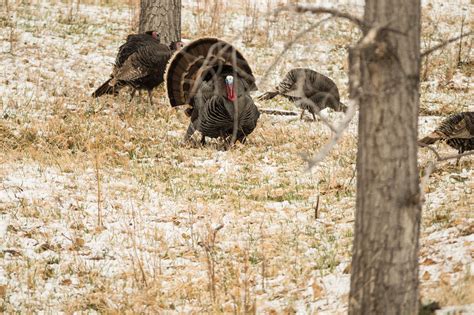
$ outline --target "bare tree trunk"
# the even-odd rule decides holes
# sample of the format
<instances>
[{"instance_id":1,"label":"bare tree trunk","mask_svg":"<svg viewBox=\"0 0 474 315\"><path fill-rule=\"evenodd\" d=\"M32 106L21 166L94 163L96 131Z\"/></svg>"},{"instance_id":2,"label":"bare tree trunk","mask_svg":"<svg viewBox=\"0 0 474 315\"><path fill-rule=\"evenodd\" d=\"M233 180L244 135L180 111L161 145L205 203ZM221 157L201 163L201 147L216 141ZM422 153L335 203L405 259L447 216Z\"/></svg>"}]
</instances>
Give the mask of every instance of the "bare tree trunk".
<instances>
[{"instance_id":1,"label":"bare tree trunk","mask_svg":"<svg viewBox=\"0 0 474 315\"><path fill-rule=\"evenodd\" d=\"M351 53L350 58L351 76L356 74L356 80L351 79L351 97L358 97L360 108L358 134L356 217L349 307L349 314L414 314L418 312L418 255L421 209L417 163L417 125L419 105L420 35L420 0L366 0L364 22L372 27L365 30L365 37ZM380 27L376 33L374 27Z\"/></svg>"},{"instance_id":2,"label":"bare tree trunk","mask_svg":"<svg viewBox=\"0 0 474 315\"><path fill-rule=\"evenodd\" d=\"M139 32L141 33L147 31L156 31L160 34L161 42L168 44L173 41L179 41L181 38L181 0L141 0L140 6L141 6L139 25Z\"/></svg>"}]
</instances>

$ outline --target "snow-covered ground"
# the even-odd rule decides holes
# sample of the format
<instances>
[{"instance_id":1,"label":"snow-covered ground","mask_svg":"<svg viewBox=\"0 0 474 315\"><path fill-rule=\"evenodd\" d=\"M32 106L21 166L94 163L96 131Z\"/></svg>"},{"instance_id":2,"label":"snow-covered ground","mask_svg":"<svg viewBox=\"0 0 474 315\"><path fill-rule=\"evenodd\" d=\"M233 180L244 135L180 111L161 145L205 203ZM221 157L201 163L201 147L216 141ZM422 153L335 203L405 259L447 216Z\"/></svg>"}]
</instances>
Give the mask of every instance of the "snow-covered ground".
<instances>
[{"instance_id":1,"label":"snow-covered ground","mask_svg":"<svg viewBox=\"0 0 474 315\"><path fill-rule=\"evenodd\" d=\"M136 7L118 4L70 6L52 1L33 1L31 5L10 3L0 22L0 312L74 311L121 312L187 312L344 313L347 308L355 199L356 120L352 122L340 142L323 162L309 172L301 154L316 152L332 135L322 122L301 121L286 117L263 116L247 144L225 152L215 142L203 148L182 145L187 119L183 113L168 107L162 89L153 92L159 106L150 109L145 99L128 104L127 95L91 100L90 93L108 76L117 48L136 22ZM356 41L359 33L346 22L326 21L296 42L265 78L268 67L284 47L285 42L321 18L305 15L300 17L288 12L276 20L268 14L267 1L261 0L257 19L251 5L244 6L245 16L235 2L225 2L217 29L197 7L199 2L183 2L183 34L188 40L203 35L218 35L238 46L255 70L261 91L273 86L291 67L308 66L332 77L339 86L343 100L347 100L347 46ZM425 188L420 259L421 294L424 302L437 301L442 305L474 303L473 265L474 237L473 157L465 157L457 167L454 160L438 165ZM471 41L465 40L462 56L463 66L457 69L458 45L449 46L428 59L427 80L421 83L420 135L429 132L448 113L474 109ZM459 32L460 16L466 15L465 28L472 27L472 4L468 1L428 1L423 1L423 49ZM362 14L361 1L331 1L329 5ZM261 105L295 110L286 100L278 99ZM419 163L423 168L433 156L421 148ZM340 121L342 114L324 111L329 120ZM449 147L439 144L442 154L455 153Z\"/></svg>"}]
</instances>

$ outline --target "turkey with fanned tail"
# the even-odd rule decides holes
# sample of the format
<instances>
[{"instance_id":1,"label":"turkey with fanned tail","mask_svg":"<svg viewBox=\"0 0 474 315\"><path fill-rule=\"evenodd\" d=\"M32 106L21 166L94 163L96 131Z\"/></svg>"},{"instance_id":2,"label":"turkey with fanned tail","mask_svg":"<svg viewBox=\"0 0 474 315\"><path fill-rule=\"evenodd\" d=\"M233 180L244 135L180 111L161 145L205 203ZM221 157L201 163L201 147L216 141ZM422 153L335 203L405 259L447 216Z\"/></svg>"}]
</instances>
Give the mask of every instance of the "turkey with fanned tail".
<instances>
[{"instance_id":1,"label":"turkey with fanned tail","mask_svg":"<svg viewBox=\"0 0 474 315\"><path fill-rule=\"evenodd\" d=\"M328 107L336 111L346 111L347 107L340 102L340 97L338 89L335 83L328 77L310 69L304 68L296 68L289 71L281 82L274 89L259 96L256 100L268 100L280 95L284 96L301 108L302 110L300 118L302 119L306 109L312 114L314 120L316 120L315 114L321 110Z\"/></svg>"},{"instance_id":2,"label":"turkey with fanned tail","mask_svg":"<svg viewBox=\"0 0 474 315\"><path fill-rule=\"evenodd\" d=\"M195 131L199 131L202 137L200 142L205 143L205 137L224 139L232 144L236 141L245 142L246 138L255 128L260 114L248 92L257 90L255 78L249 65L241 53L228 43L215 38L202 38L190 43L174 55L169 64L165 76L168 97L172 107L188 104L192 107L185 110L191 120L184 139L188 141Z\"/></svg>"}]
</instances>

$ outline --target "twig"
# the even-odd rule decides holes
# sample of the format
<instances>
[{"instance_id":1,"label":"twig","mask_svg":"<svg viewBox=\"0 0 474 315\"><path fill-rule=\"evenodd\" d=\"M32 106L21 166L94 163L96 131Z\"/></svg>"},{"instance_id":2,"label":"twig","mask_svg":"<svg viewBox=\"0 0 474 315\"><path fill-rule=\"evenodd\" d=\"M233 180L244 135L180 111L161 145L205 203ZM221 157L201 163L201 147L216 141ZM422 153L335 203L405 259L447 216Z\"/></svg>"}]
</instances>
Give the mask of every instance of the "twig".
<instances>
[{"instance_id":1,"label":"twig","mask_svg":"<svg viewBox=\"0 0 474 315\"><path fill-rule=\"evenodd\" d=\"M425 144L419 142L418 144L419 146L427 148L435 154L436 158L435 162L440 162L449 160L454 159L460 158L465 156L474 155L474 150L473 150L466 152L453 155L443 156L441 156L438 152L438 151L429 145Z\"/></svg>"},{"instance_id":2,"label":"twig","mask_svg":"<svg viewBox=\"0 0 474 315\"><path fill-rule=\"evenodd\" d=\"M315 14L329 14L335 17L342 18L347 20L355 24L362 29L368 25L360 18L345 12L339 11L339 10L321 7L316 7L297 5L287 5L289 6L284 6L280 8L275 11L276 16L279 12L286 11L290 11L300 13L304 13L309 12Z\"/></svg>"},{"instance_id":3,"label":"twig","mask_svg":"<svg viewBox=\"0 0 474 315\"><path fill-rule=\"evenodd\" d=\"M318 194L316 202L316 206L314 208L315 212L314 210L315 219L318 219L319 215L319 209L320 199L320 195Z\"/></svg>"},{"instance_id":4,"label":"twig","mask_svg":"<svg viewBox=\"0 0 474 315\"><path fill-rule=\"evenodd\" d=\"M333 18L332 16L321 20L316 23L312 24L308 27L296 34L294 38L290 41L286 43L285 44L283 49L279 54L279 55L274 58L273 61L267 69L264 74L260 80L259 84L261 84L261 82L265 82L269 74L275 67L277 63L281 60L283 56L296 42L310 31L321 25L322 23L327 21Z\"/></svg>"},{"instance_id":5,"label":"twig","mask_svg":"<svg viewBox=\"0 0 474 315\"><path fill-rule=\"evenodd\" d=\"M212 233L208 233L206 241L201 241L197 243L204 248L206 255L206 263L208 268L209 288L211 296L212 301L215 302L216 298L216 290L215 267L216 263L215 258L215 244L217 233L220 230L225 226L222 224L213 229Z\"/></svg>"},{"instance_id":6,"label":"twig","mask_svg":"<svg viewBox=\"0 0 474 315\"><path fill-rule=\"evenodd\" d=\"M474 155L474 150L472 151L470 151L459 154L454 155L450 155L443 157L438 158L438 160L436 161L440 162L449 160L453 159L457 159L465 156Z\"/></svg>"},{"instance_id":7,"label":"twig","mask_svg":"<svg viewBox=\"0 0 474 315\"><path fill-rule=\"evenodd\" d=\"M430 175L431 175L434 170L439 162L447 161L453 159L458 159L464 156L473 155L474 155L474 150L466 152L459 154L445 156L441 156L438 152L437 150L430 146L422 143L418 143L419 145L428 149L433 152L437 159L429 161L427 166L425 167L424 172L423 178L421 179L420 184L421 196L422 196L421 200L424 201L424 188L426 185Z\"/></svg>"},{"instance_id":8,"label":"twig","mask_svg":"<svg viewBox=\"0 0 474 315\"><path fill-rule=\"evenodd\" d=\"M460 39L459 42L458 59L458 66L461 65L461 60L462 44L462 39ZM464 14L461 20L461 25L460 34L462 37L463 33L464 23L465 19L465 15Z\"/></svg>"},{"instance_id":9,"label":"twig","mask_svg":"<svg viewBox=\"0 0 474 315\"><path fill-rule=\"evenodd\" d=\"M423 72L422 77L421 76L422 81L426 81L428 77L429 65L429 56L426 56L426 58L424 62L424 68ZM429 50L431 48L432 36L429 36L428 47Z\"/></svg>"},{"instance_id":10,"label":"twig","mask_svg":"<svg viewBox=\"0 0 474 315\"><path fill-rule=\"evenodd\" d=\"M350 105L341 123L335 128L335 132L331 140L322 147L317 153L317 154L310 158L308 155L303 155L303 157L308 163L308 169L311 169L323 160L337 143L339 139L347 128L350 122L355 115L356 111L356 106L353 104Z\"/></svg>"},{"instance_id":11,"label":"twig","mask_svg":"<svg viewBox=\"0 0 474 315\"><path fill-rule=\"evenodd\" d=\"M102 202L101 185L101 181L99 164L99 160L98 153L95 157L95 166L97 185L97 229L103 229L102 210Z\"/></svg>"},{"instance_id":12,"label":"twig","mask_svg":"<svg viewBox=\"0 0 474 315\"><path fill-rule=\"evenodd\" d=\"M265 242L266 236L264 228L263 230L264 221L263 219L260 223L259 227L260 233L260 240L261 260L262 263L261 268L261 286L264 293L265 291L265 285L266 275L265 277L266 271L266 265L265 246Z\"/></svg>"},{"instance_id":13,"label":"twig","mask_svg":"<svg viewBox=\"0 0 474 315\"><path fill-rule=\"evenodd\" d=\"M230 145L234 145L237 140L237 136L239 127L239 108L238 110L239 105L237 101L237 99L236 98L233 102L234 111L233 124L233 130ZM237 69L237 62L236 51L234 48L232 51L232 66L234 70ZM238 95L239 91L237 89L236 94ZM234 77L236 77L236 75L234 72Z\"/></svg>"},{"instance_id":14,"label":"twig","mask_svg":"<svg viewBox=\"0 0 474 315\"><path fill-rule=\"evenodd\" d=\"M436 157L437 162L440 158L441 158L438 152L432 147L426 144L419 142L418 141L418 145L422 147L424 147L428 149L434 153Z\"/></svg>"},{"instance_id":15,"label":"twig","mask_svg":"<svg viewBox=\"0 0 474 315\"><path fill-rule=\"evenodd\" d=\"M424 202L424 188L427 184L429 177L434 170L436 165L436 163L432 161L430 161L424 170L424 174L420 181L421 202Z\"/></svg>"},{"instance_id":16,"label":"twig","mask_svg":"<svg viewBox=\"0 0 474 315\"><path fill-rule=\"evenodd\" d=\"M422 52L420 55L421 58L425 57L430 54L437 50L438 50L448 45L449 44L466 37L470 36L474 34L474 31L470 31L472 32L465 33L453 38L448 39L433 47Z\"/></svg>"}]
</instances>

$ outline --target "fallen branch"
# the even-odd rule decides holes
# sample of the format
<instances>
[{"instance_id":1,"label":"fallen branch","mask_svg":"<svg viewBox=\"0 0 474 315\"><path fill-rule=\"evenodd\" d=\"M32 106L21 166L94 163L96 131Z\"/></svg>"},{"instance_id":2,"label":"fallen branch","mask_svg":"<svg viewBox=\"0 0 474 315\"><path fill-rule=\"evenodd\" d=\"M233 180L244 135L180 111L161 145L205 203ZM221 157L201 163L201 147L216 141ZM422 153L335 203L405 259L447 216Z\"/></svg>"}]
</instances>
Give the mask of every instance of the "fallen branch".
<instances>
[{"instance_id":1,"label":"fallen branch","mask_svg":"<svg viewBox=\"0 0 474 315\"><path fill-rule=\"evenodd\" d=\"M298 113L293 111L276 109L268 108L259 108L260 113L271 115L290 116L296 116L300 115Z\"/></svg>"},{"instance_id":2,"label":"fallen branch","mask_svg":"<svg viewBox=\"0 0 474 315\"><path fill-rule=\"evenodd\" d=\"M466 37L470 36L474 34L474 30L470 32L465 34L462 34L456 37L446 40L435 46L431 48L426 50L420 54L421 59L422 58L425 57L430 54L437 50L438 50L448 45L449 44L454 42L465 37Z\"/></svg>"}]
</instances>

